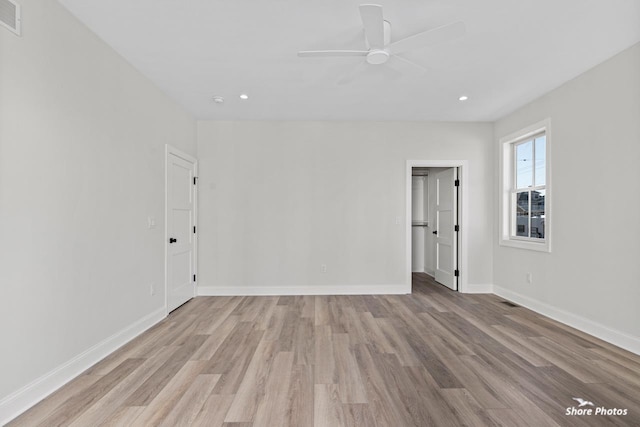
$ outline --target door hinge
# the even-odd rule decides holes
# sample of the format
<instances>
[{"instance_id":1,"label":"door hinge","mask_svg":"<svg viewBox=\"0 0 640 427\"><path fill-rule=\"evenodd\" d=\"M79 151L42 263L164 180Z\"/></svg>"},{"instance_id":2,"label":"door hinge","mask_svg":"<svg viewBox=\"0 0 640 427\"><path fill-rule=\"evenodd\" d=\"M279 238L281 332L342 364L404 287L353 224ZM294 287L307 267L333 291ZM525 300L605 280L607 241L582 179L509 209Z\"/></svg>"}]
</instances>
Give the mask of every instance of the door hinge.
<instances>
[{"instance_id":1,"label":"door hinge","mask_svg":"<svg viewBox=\"0 0 640 427\"><path fill-rule=\"evenodd\" d=\"M193 179L193 185L196 185L197 183L197 179L199 178L194 176Z\"/></svg>"},{"instance_id":2,"label":"door hinge","mask_svg":"<svg viewBox=\"0 0 640 427\"><path fill-rule=\"evenodd\" d=\"M454 272L454 276L457 277L459 277L459 271L457 268Z\"/></svg>"},{"instance_id":3,"label":"door hinge","mask_svg":"<svg viewBox=\"0 0 640 427\"><path fill-rule=\"evenodd\" d=\"M454 227L454 231L457 232L459 232L459 225L455 225Z\"/></svg>"},{"instance_id":4,"label":"door hinge","mask_svg":"<svg viewBox=\"0 0 640 427\"><path fill-rule=\"evenodd\" d=\"M193 277L193 281L196 282L196 276L194 273Z\"/></svg>"},{"instance_id":5,"label":"door hinge","mask_svg":"<svg viewBox=\"0 0 640 427\"><path fill-rule=\"evenodd\" d=\"M456 179L454 182L454 186L457 187L461 186L460 185L460 183L459 179Z\"/></svg>"},{"instance_id":6,"label":"door hinge","mask_svg":"<svg viewBox=\"0 0 640 427\"><path fill-rule=\"evenodd\" d=\"M195 235L196 231L196 226L193 226L193 232Z\"/></svg>"}]
</instances>

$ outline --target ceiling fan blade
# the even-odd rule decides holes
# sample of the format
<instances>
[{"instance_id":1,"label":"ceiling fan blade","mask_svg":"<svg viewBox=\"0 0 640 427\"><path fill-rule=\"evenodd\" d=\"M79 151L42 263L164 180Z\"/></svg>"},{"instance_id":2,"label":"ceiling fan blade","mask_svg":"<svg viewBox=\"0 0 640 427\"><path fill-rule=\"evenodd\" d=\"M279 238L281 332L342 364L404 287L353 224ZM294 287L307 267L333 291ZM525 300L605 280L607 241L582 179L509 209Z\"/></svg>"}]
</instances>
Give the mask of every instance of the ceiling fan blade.
<instances>
[{"instance_id":1,"label":"ceiling fan blade","mask_svg":"<svg viewBox=\"0 0 640 427\"><path fill-rule=\"evenodd\" d=\"M346 56L350 57L357 56L366 56L368 53L368 51L344 50L324 50L320 51L299 51L297 55L300 57L339 57Z\"/></svg>"},{"instance_id":2,"label":"ceiling fan blade","mask_svg":"<svg viewBox=\"0 0 640 427\"><path fill-rule=\"evenodd\" d=\"M395 54L404 52L408 50L416 49L448 41L461 36L466 32L464 22L457 22L452 24L448 24L440 27L413 35L390 44L385 49L391 54Z\"/></svg>"},{"instance_id":3,"label":"ceiling fan blade","mask_svg":"<svg viewBox=\"0 0 640 427\"><path fill-rule=\"evenodd\" d=\"M366 39L371 49L382 49L384 46L384 27L382 10L382 6L374 4L363 4L359 6Z\"/></svg>"},{"instance_id":4,"label":"ceiling fan blade","mask_svg":"<svg viewBox=\"0 0 640 427\"><path fill-rule=\"evenodd\" d=\"M385 64L397 71L403 74L411 74L415 76L419 76L423 75L430 70L421 65L402 57L397 55L393 55L390 61Z\"/></svg>"},{"instance_id":5,"label":"ceiling fan blade","mask_svg":"<svg viewBox=\"0 0 640 427\"><path fill-rule=\"evenodd\" d=\"M399 70L396 66L395 68L396 60L405 65L402 66L403 69L411 69L414 74L421 74L430 71L425 67L421 65L402 57L397 55L393 55L392 60L388 62L390 66Z\"/></svg>"}]
</instances>

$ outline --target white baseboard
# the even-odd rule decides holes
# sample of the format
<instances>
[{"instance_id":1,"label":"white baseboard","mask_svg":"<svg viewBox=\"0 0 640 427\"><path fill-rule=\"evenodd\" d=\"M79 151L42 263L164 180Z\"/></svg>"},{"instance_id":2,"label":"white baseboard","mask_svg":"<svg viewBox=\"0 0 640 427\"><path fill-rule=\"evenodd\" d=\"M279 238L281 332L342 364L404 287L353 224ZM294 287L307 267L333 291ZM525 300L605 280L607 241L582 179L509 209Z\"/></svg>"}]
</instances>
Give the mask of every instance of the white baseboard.
<instances>
[{"instance_id":1,"label":"white baseboard","mask_svg":"<svg viewBox=\"0 0 640 427\"><path fill-rule=\"evenodd\" d=\"M461 291L462 293L475 294L493 293L493 288L494 290L493 284L466 284L466 286Z\"/></svg>"},{"instance_id":2,"label":"white baseboard","mask_svg":"<svg viewBox=\"0 0 640 427\"><path fill-rule=\"evenodd\" d=\"M407 294L412 291L404 284L394 284L390 285L350 285L340 286L336 285L322 286L277 287L229 287L207 286L198 286L197 294L200 296L273 296L296 295L352 295L395 294Z\"/></svg>"},{"instance_id":3,"label":"white baseboard","mask_svg":"<svg viewBox=\"0 0 640 427\"><path fill-rule=\"evenodd\" d=\"M25 386L0 400L0 425L4 425L52 393L113 352L166 317L166 308L162 307L92 347Z\"/></svg>"},{"instance_id":4,"label":"white baseboard","mask_svg":"<svg viewBox=\"0 0 640 427\"><path fill-rule=\"evenodd\" d=\"M494 286L494 294L555 320L629 351L634 353L640 355L640 337L634 336L611 328L581 316L574 314L532 298L498 286Z\"/></svg>"}]
</instances>

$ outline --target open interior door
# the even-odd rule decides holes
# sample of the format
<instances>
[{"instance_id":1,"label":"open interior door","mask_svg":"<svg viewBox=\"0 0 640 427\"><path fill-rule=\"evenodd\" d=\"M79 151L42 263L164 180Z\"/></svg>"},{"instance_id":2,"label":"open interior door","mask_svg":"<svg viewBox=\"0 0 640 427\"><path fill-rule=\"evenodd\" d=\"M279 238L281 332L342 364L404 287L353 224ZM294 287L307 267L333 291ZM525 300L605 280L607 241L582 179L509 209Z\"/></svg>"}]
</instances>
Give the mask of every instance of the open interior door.
<instances>
[{"instance_id":1,"label":"open interior door","mask_svg":"<svg viewBox=\"0 0 640 427\"><path fill-rule=\"evenodd\" d=\"M436 251L435 280L453 290L457 290L457 278L456 274L457 264L457 235L455 230L457 215L456 209L457 199L457 189L456 185L457 175L457 168L449 168L434 174L434 178L436 181L436 207L435 230L433 233L436 237Z\"/></svg>"}]
</instances>

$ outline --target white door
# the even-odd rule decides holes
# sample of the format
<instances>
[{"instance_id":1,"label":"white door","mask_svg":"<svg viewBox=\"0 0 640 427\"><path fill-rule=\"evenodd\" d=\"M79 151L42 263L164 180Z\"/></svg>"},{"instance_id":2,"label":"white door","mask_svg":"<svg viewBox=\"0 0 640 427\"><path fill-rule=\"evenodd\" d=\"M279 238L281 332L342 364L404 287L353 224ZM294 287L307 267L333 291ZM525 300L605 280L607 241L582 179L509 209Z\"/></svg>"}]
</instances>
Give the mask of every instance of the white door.
<instances>
[{"instance_id":1,"label":"white door","mask_svg":"<svg viewBox=\"0 0 640 427\"><path fill-rule=\"evenodd\" d=\"M456 168L449 168L440 172L434 173L434 177L436 184L436 206L435 231L432 233L436 235L436 253L435 280L440 283L454 290L457 290L457 283L455 272L457 262L456 258L457 252L457 245L456 233L454 228L456 224L456 203L457 199L456 195L457 191L455 185L456 175Z\"/></svg>"},{"instance_id":2,"label":"white door","mask_svg":"<svg viewBox=\"0 0 640 427\"><path fill-rule=\"evenodd\" d=\"M190 299L195 295L195 225L196 191L195 179L196 173L196 159L175 149L167 146L166 163L166 254L166 296L167 312L172 311Z\"/></svg>"}]
</instances>

